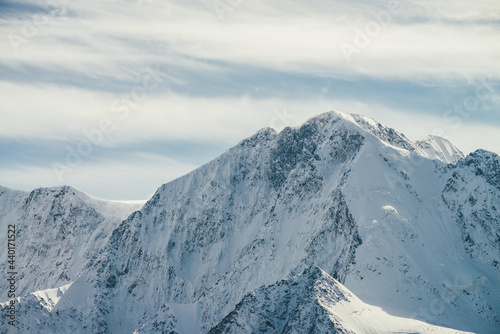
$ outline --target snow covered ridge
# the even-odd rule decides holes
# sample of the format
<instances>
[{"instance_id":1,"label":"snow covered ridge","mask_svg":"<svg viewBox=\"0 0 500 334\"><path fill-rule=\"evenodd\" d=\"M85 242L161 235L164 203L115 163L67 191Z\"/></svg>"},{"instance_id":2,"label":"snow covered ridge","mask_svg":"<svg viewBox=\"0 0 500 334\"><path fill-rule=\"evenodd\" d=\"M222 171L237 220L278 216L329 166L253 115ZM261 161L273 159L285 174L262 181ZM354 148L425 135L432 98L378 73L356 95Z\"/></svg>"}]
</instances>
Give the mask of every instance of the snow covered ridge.
<instances>
[{"instance_id":1,"label":"snow covered ridge","mask_svg":"<svg viewBox=\"0 0 500 334\"><path fill-rule=\"evenodd\" d=\"M500 329L500 227L499 156L479 150L466 157L446 140L436 137L413 143L400 133L364 116L332 112L314 117L298 128L287 128L278 133L271 129L263 129L197 170L162 186L142 208L122 220L111 215L112 210L67 187L39 190L30 194L6 191L0 195L0 218L2 222L16 220L20 222L20 260L23 264L22 295L18 308L19 330L24 333L219 333L245 332L296 333L312 329L317 333L426 333L498 333ZM49 290L71 284L66 290ZM0 328L8 326L2 318Z\"/></svg>"},{"instance_id":2,"label":"snow covered ridge","mask_svg":"<svg viewBox=\"0 0 500 334\"><path fill-rule=\"evenodd\" d=\"M430 325L417 320L395 317L388 314L378 307L365 304L351 292L318 267L312 266L304 271L301 275L261 288L246 295L233 311L228 315L215 327L210 330L209 334L228 333L372 333L442 333L457 334L456 330Z\"/></svg>"}]
</instances>

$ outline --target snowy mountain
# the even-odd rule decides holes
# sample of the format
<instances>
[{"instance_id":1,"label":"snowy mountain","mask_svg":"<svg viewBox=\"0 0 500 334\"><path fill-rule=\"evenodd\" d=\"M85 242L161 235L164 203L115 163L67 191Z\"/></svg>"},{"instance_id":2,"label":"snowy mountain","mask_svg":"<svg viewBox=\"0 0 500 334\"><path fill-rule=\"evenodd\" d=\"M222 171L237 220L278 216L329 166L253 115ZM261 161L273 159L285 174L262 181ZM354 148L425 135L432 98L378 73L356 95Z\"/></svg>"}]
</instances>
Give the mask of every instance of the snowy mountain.
<instances>
[{"instance_id":1,"label":"snowy mountain","mask_svg":"<svg viewBox=\"0 0 500 334\"><path fill-rule=\"evenodd\" d=\"M18 279L18 295L25 295L31 292L62 286L72 282L83 270L91 258L95 256L106 244L112 231L133 211L141 207L140 203L113 202L94 199L70 187L39 188L30 193L0 188L0 201L2 208L0 215L0 225L3 231L7 231L7 224L16 224L16 247L18 255L15 263L19 268L23 268ZM2 291L7 291L8 281L0 280L0 287ZM7 259L7 247L1 247L0 255L3 259ZM7 272L7 262L1 261L0 270Z\"/></svg>"},{"instance_id":2,"label":"snowy mountain","mask_svg":"<svg viewBox=\"0 0 500 334\"><path fill-rule=\"evenodd\" d=\"M351 333L425 332L448 333L448 328L479 333L500 332L500 218L497 210L500 206L500 158L492 153L479 150L466 157L444 138L432 137L414 143L400 133L364 116L333 112L314 117L299 128L286 128L278 134L273 129L263 129L197 170L162 186L142 208L121 221L84 195L70 188L46 189L26 194L9 191L0 200L0 219L18 220L20 248L19 262L23 263L22 296L19 306L19 328L26 333L208 333L248 331L263 325L271 333L303 332L310 324L316 333Z\"/></svg>"},{"instance_id":3,"label":"snowy mountain","mask_svg":"<svg viewBox=\"0 0 500 334\"><path fill-rule=\"evenodd\" d=\"M306 269L302 275L282 281L270 286L262 287L246 295L233 311L228 315L215 327L210 330L209 334L226 333L261 333L265 332L286 333L443 333L456 334L456 330L440 328L415 320L395 317L387 314L380 308L365 304L338 282L318 267L314 266Z\"/></svg>"}]
</instances>

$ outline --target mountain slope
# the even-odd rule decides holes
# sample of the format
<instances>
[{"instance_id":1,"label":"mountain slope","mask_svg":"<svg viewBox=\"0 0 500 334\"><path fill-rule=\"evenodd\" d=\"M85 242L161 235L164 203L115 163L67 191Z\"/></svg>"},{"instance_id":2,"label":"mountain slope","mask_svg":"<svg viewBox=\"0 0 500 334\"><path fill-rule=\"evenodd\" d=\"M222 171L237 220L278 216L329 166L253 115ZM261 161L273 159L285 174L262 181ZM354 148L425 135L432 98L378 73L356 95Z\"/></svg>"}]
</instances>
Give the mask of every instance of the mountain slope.
<instances>
[{"instance_id":1,"label":"mountain slope","mask_svg":"<svg viewBox=\"0 0 500 334\"><path fill-rule=\"evenodd\" d=\"M344 283L349 289L365 302L379 306L392 315L419 319L429 323L484 333L496 333L500 327L499 316L499 271L488 264L485 257L471 257L465 249L462 234L462 224L442 198L453 170L465 170L460 162L454 165L444 164L437 160L430 160L410 150L395 149L382 141L370 141L363 148L350 174L350 178L343 190L346 200L356 222L363 244L356 250L356 270L350 272ZM482 253L485 248L494 247L484 235L474 235L474 242L477 252ZM487 182L482 176L468 173L466 183L487 187ZM493 216L500 199L498 192L488 193L492 206L484 208ZM500 254L490 252L497 260ZM493 155L497 162L500 157ZM498 231L498 222L494 228Z\"/></svg>"}]
</instances>

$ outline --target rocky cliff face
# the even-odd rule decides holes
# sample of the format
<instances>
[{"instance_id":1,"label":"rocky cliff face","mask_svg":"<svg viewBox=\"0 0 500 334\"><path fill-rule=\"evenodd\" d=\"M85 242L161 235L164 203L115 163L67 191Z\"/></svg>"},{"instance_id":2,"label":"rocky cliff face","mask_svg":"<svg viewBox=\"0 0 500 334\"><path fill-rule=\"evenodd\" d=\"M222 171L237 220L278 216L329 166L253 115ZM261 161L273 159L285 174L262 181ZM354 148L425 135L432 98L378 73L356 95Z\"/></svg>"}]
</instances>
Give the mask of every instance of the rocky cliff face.
<instances>
[{"instance_id":1,"label":"rocky cliff face","mask_svg":"<svg viewBox=\"0 0 500 334\"><path fill-rule=\"evenodd\" d=\"M434 329L429 323L462 330L493 333L499 328L498 261L498 204L498 156L485 152L463 158L458 150L442 138L414 143L396 131L366 117L332 112L315 117L299 128L287 128L278 133L271 129L263 129L214 160L187 175L162 186L142 209L114 225L90 205L65 199L68 194L29 194L19 212L30 224L23 232L27 241L38 234L42 244L33 244L30 253L33 257L56 259L54 265L43 265L49 272L33 282L32 291L72 283L50 309L38 307L41 301L32 294L21 300L21 328L29 334L35 328L58 332L90 333L175 332L179 333L236 332L235 324L245 323L241 330L263 328L275 333L311 330L318 332L359 332L360 328L344 324L336 313L345 312L343 284L364 302L381 307L390 321L399 324L399 317L421 319L408 328ZM67 249L75 243L78 257L61 254L60 245ZM41 226L52 226L45 238L38 232ZM370 320L364 319L372 332L384 332L384 327L369 327ZM265 313L251 314L254 307L266 309ZM468 199L471 193L478 198L473 206ZM52 200L42 202L36 199L41 196ZM29 281L34 273L25 272ZM44 318L37 325L34 318ZM54 243L47 243L48 234Z\"/></svg>"},{"instance_id":2,"label":"rocky cliff face","mask_svg":"<svg viewBox=\"0 0 500 334\"><path fill-rule=\"evenodd\" d=\"M465 249L472 258L479 259L496 269L500 269L499 257L500 251L500 203L499 199L500 185L500 159L498 155L482 150L478 150L456 164L448 167L446 185L443 191L443 200L447 205L460 227L462 241Z\"/></svg>"}]
</instances>

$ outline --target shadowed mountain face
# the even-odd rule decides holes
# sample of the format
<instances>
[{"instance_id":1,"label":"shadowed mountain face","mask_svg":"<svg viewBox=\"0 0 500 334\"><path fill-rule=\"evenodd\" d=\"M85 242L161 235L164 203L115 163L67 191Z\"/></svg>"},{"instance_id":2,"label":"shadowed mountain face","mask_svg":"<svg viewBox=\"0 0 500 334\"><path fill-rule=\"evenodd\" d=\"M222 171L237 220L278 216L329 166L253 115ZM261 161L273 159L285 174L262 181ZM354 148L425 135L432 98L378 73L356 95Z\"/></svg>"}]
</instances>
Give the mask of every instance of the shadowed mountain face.
<instances>
[{"instance_id":1,"label":"shadowed mountain face","mask_svg":"<svg viewBox=\"0 0 500 334\"><path fill-rule=\"evenodd\" d=\"M333 112L315 117L298 128L287 128L278 133L271 129L263 129L214 160L187 175L162 186L146 204L123 221L113 220L97 205L81 200L81 196L58 195L44 194L50 201L36 201L37 194L11 194L0 217L8 214L27 223L22 229L25 241L35 237L38 243L25 245L34 255L51 259L37 264L37 278L28 270L24 270L25 280L36 284L26 285L19 309L20 326L25 332L70 333L210 333L250 332L293 333L313 331L317 333L386 332L402 330L447 332L430 324L466 331L494 333L500 328L499 265L499 156L480 150L466 157L443 138L433 137L414 143L396 131L366 117ZM72 282L48 308L42 294L27 294L33 291L55 288ZM369 307L368 317L352 318L350 304L354 299L359 311ZM399 323L405 318L417 319L404 328ZM374 321L379 316L390 323L385 327Z\"/></svg>"}]
</instances>

